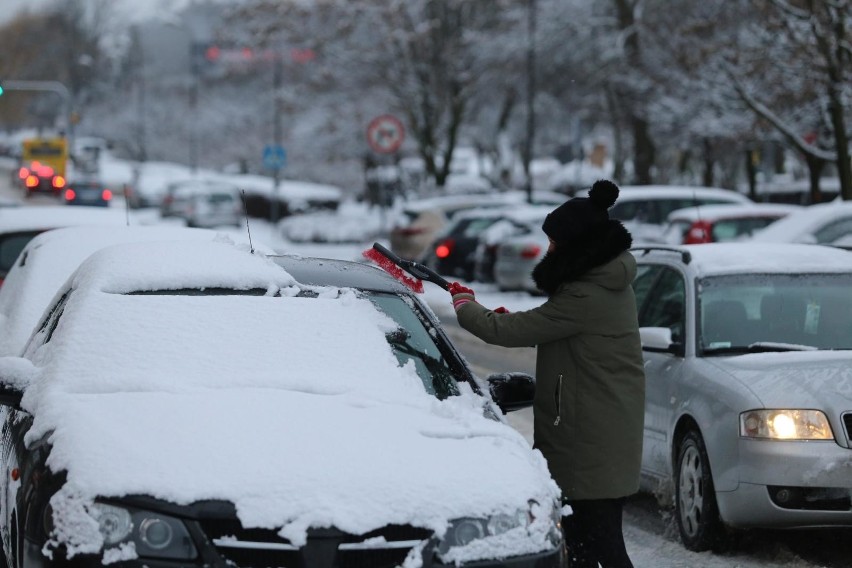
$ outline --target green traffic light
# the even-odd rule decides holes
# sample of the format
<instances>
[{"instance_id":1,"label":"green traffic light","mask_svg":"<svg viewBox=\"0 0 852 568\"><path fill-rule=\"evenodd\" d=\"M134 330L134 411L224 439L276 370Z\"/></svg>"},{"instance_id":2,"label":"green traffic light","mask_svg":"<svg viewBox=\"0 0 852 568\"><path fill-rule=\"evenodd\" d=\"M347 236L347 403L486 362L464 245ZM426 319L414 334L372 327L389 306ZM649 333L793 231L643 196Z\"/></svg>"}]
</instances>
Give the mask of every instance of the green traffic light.
<instances>
[{"instance_id":1,"label":"green traffic light","mask_svg":"<svg viewBox=\"0 0 852 568\"><path fill-rule=\"evenodd\" d=\"M0 96L2 96L4 92L4 90L1 84L0 87Z\"/></svg>"}]
</instances>

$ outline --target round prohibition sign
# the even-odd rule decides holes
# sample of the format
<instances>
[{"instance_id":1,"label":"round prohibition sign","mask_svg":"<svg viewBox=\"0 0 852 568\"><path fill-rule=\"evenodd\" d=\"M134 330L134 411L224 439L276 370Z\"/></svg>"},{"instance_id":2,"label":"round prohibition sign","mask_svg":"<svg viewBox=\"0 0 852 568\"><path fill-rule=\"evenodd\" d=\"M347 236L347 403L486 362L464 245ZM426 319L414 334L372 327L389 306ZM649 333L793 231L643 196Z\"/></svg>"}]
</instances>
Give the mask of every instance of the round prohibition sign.
<instances>
[{"instance_id":1,"label":"round prohibition sign","mask_svg":"<svg viewBox=\"0 0 852 568\"><path fill-rule=\"evenodd\" d=\"M401 121L392 115L382 115L372 119L367 128L366 134L368 143L371 149L378 153L394 153L400 148L403 142L405 134L404 127Z\"/></svg>"}]
</instances>

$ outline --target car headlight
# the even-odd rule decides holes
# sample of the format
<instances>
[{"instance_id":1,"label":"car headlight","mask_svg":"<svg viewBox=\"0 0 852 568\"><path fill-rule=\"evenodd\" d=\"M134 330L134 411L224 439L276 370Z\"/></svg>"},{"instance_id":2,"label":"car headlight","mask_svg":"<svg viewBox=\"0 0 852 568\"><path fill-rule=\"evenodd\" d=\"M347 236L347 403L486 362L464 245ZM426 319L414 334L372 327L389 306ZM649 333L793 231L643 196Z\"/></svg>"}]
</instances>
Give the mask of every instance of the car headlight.
<instances>
[{"instance_id":1,"label":"car headlight","mask_svg":"<svg viewBox=\"0 0 852 568\"><path fill-rule=\"evenodd\" d=\"M438 554L443 555L455 547L463 547L479 539L503 534L518 528L528 529L536 520L536 515L547 515L546 521L549 526L547 537L553 546L557 546L561 541L561 534L559 508L554 505L546 511L536 501L531 501L529 510L519 510L511 514L497 514L484 518L461 518L453 520L443 537L438 548Z\"/></svg>"},{"instance_id":2,"label":"car headlight","mask_svg":"<svg viewBox=\"0 0 852 568\"><path fill-rule=\"evenodd\" d=\"M132 542L139 557L147 557L177 559L194 559L198 554L187 529L181 520L156 513L101 503L95 503L91 509L92 514L99 524L99 529L104 538L104 547L115 547L119 545Z\"/></svg>"},{"instance_id":3,"label":"car headlight","mask_svg":"<svg viewBox=\"0 0 852 568\"><path fill-rule=\"evenodd\" d=\"M740 414L740 436L750 438L757 438L777 440L833 440L834 438L830 425L824 413L818 410L788 409L763 409L744 412Z\"/></svg>"}]
</instances>

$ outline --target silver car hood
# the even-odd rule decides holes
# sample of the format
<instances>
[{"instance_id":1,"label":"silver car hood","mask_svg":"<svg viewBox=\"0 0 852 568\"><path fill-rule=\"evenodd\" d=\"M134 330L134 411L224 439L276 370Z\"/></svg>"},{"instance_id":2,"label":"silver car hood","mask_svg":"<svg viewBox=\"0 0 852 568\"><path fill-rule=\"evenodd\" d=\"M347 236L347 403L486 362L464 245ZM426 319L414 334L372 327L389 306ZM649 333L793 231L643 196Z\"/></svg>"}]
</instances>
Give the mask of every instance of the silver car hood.
<instances>
[{"instance_id":1,"label":"silver car hood","mask_svg":"<svg viewBox=\"0 0 852 568\"><path fill-rule=\"evenodd\" d=\"M751 354L726 357L705 358L704 361L717 367L731 375L754 393L766 408L813 408L839 412L852 411L852 351L797 351L793 352Z\"/></svg>"}]
</instances>

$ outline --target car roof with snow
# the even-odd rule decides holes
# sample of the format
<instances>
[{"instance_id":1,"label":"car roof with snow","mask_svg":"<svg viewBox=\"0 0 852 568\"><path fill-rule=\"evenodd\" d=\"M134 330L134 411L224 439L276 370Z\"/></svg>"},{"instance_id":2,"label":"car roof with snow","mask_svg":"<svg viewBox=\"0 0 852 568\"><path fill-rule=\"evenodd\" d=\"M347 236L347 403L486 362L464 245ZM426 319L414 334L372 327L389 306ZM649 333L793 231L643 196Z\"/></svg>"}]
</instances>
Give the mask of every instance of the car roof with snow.
<instances>
[{"instance_id":1,"label":"car roof with snow","mask_svg":"<svg viewBox=\"0 0 852 568\"><path fill-rule=\"evenodd\" d=\"M651 258L662 259L667 258L685 262L685 269L698 277L734 274L765 274L776 273L789 274L812 273L852 273L852 252L833 247L805 244L731 242L676 246L638 246L631 250L638 260Z\"/></svg>"},{"instance_id":2,"label":"car roof with snow","mask_svg":"<svg viewBox=\"0 0 852 568\"><path fill-rule=\"evenodd\" d=\"M802 209L802 206L790 204L758 203L752 203L744 204L733 203L729 204L718 204L689 207L672 211L668 216L668 221L694 221L703 220L712 221L724 219L755 217L782 217Z\"/></svg>"},{"instance_id":3,"label":"car roof with snow","mask_svg":"<svg viewBox=\"0 0 852 568\"><path fill-rule=\"evenodd\" d=\"M810 205L786 217L755 233L751 240L757 242L790 242L820 227L826 222L836 218L840 219L852 216L852 202L846 201L832 201L832 202Z\"/></svg>"},{"instance_id":4,"label":"car roof with snow","mask_svg":"<svg viewBox=\"0 0 852 568\"><path fill-rule=\"evenodd\" d=\"M198 240L211 242L217 239L228 240L212 230L157 226L84 226L53 229L39 234L28 243L7 275L0 292L0 355L19 354L43 312L59 289L84 260L96 251L115 244L154 241ZM267 252L272 250L259 243L257 249Z\"/></svg>"},{"instance_id":5,"label":"car roof with snow","mask_svg":"<svg viewBox=\"0 0 852 568\"><path fill-rule=\"evenodd\" d=\"M0 232L7 233L22 231L42 230L79 225L126 225L126 215L123 210L99 207L79 206L23 206L8 208L0 208Z\"/></svg>"}]
</instances>

